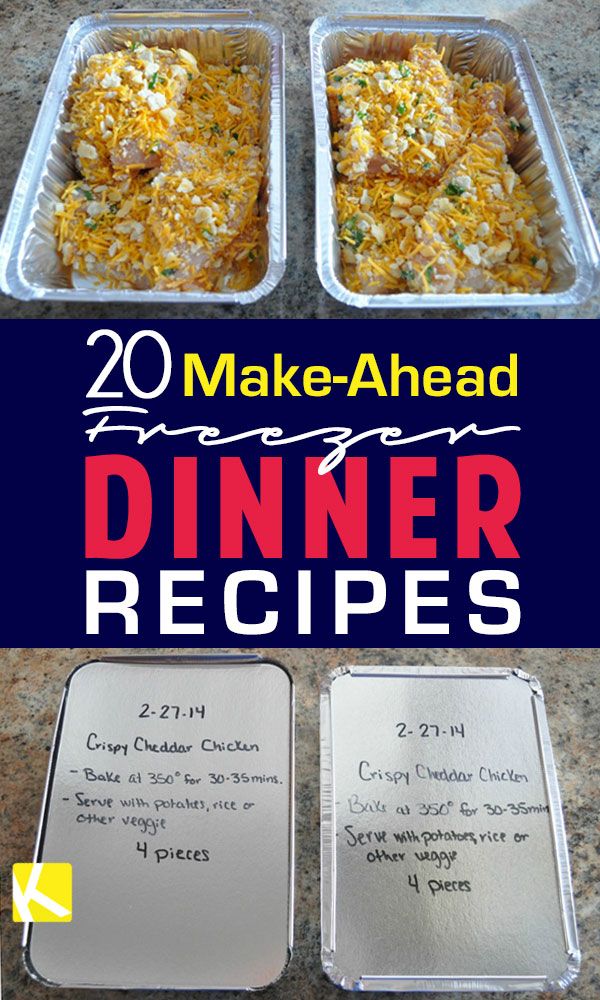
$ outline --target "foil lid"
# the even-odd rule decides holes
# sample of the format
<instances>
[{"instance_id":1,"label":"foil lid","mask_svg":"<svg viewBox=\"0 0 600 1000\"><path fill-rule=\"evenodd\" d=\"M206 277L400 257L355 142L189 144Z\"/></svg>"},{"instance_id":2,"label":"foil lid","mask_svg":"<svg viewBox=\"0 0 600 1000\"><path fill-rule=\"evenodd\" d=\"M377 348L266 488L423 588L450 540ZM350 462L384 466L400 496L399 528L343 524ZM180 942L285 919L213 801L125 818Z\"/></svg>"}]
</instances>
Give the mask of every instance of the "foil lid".
<instances>
[{"instance_id":1,"label":"foil lid","mask_svg":"<svg viewBox=\"0 0 600 1000\"><path fill-rule=\"evenodd\" d=\"M321 693L322 960L325 972L337 984L348 990L401 991L562 990L574 981L579 968L579 954L565 832L542 693L537 681L521 672L495 669L351 668L332 674Z\"/></svg>"},{"instance_id":2,"label":"foil lid","mask_svg":"<svg viewBox=\"0 0 600 1000\"><path fill-rule=\"evenodd\" d=\"M28 923L24 940L24 961L31 975L49 985L137 989L256 989L272 983L283 973L291 953L293 895L293 683L281 666L248 657L138 660L130 658L87 663L73 673L66 685L56 731L34 861L66 862L72 865L72 919L68 922Z\"/></svg>"}]
</instances>

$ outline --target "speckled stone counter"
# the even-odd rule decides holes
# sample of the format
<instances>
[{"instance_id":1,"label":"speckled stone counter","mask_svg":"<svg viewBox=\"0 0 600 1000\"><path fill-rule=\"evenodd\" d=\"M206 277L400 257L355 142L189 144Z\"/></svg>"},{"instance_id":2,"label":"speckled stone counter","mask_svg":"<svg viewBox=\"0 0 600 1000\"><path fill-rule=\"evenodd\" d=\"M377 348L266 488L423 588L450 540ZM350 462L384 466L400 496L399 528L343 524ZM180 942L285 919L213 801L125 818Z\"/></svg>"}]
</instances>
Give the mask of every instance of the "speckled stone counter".
<instances>
[{"instance_id":1,"label":"speckled stone counter","mask_svg":"<svg viewBox=\"0 0 600 1000\"><path fill-rule=\"evenodd\" d=\"M146 319L163 317L253 318L417 318L421 316L465 318L567 317L592 318L600 313L600 295L579 308L532 310L469 310L421 312L360 311L340 304L321 289L314 262L314 145L310 90L308 29L315 16L338 11L391 11L483 15L509 22L527 38L576 172L597 224L600 219L600 187L598 180L600 141L600 88L599 31L596 0L451 0L436 4L428 0L393 5L389 0L328 0L255 0L249 5L258 16L281 25L286 35L287 174L288 196L288 260L286 274L275 292L250 307L111 305L48 303L20 303L0 296L0 317L126 317ZM105 9L184 9L195 5L168 0L140 3L81 3L76 0L35 0L35 2L0 4L0 47L3 71L0 77L0 220L4 216L47 81L68 25L78 16ZM220 0L219 7L233 8L245 6L237 0Z\"/></svg>"},{"instance_id":2,"label":"speckled stone counter","mask_svg":"<svg viewBox=\"0 0 600 1000\"><path fill-rule=\"evenodd\" d=\"M344 663L383 663L517 667L536 674L543 684L562 795L571 857L583 962L580 978L567 994L573 1000L596 1000L600 995L600 864L598 848L598 790L600 775L600 650L522 649L481 650L473 649L308 649L272 649L265 652L279 659L293 672L296 685L297 716L296 735L297 782L295 947L292 962L280 982L262 994L266 1000L333 1000L343 995L323 977L320 965L319 876L319 787L318 696L320 682L327 672ZM91 996L114 1000L126 995L142 1000L151 996L182 997L182 993L155 993L48 989L28 979L20 960L20 927L10 922L10 865L31 859L55 719L65 678L76 665L99 656L118 655L118 650L97 649L3 650L0 671L0 781L2 897L2 995L5 1000L90 1000ZM217 1000L225 994L187 993L197 1000ZM529 1000L538 994L517 994ZM468 995L483 1000L483 994Z\"/></svg>"}]
</instances>

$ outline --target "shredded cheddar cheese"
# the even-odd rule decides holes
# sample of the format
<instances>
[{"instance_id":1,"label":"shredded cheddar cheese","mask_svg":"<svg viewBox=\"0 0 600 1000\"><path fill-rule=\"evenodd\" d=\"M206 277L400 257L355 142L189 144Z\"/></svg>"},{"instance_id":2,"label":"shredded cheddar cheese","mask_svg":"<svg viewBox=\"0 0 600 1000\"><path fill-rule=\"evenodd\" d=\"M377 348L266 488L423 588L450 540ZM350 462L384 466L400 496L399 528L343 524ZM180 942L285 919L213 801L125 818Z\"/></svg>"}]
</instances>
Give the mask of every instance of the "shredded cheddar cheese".
<instances>
[{"instance_id":1,"label":"shredded cheddar cheese","mask_svg":"<svg viewBox=\"0 0 600 1000\"><path fill-rule=\"evenodd\" d=\"M80 178L66 184L56 211L56 238L64 263L77 272L116 287L220 290L252 287L264 269L265 231L257 206L264 174L259 143L260 74L256 66L198 65L193 55L182 49L168 51L133 43L129 48L92 56L72 87L68 129Z\"/></svg>"},{"instance_id":2,"label":"shredded cheddar cheese","mask_svg":"<svg viewBox=\"0 0 600 1000\"><path fill-rule=\"evenodd\" d=\"M332 126L333 155L338 177L336 189L339 231L344 280L350 290L369 293L416 292L446 293L544 291L551 281L548 255L543 244L540 221L533 199L507 159L523 127L505 114L505 86L495 82L483 82L469 74L450 73L442 62L443 56L430 45L415 44L404 61L373 62L357 58L329 72L327 90Z\"/></svg>"}]
</instances>

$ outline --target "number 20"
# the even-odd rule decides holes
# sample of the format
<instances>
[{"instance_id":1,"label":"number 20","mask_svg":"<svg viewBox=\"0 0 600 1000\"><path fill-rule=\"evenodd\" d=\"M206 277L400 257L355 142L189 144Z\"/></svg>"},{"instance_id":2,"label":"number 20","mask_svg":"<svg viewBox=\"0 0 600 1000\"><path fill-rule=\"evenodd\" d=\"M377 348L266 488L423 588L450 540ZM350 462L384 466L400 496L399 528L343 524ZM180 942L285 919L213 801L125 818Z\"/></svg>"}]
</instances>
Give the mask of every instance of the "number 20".
<instances>
[{"instance_id":1,"label":"number 20","mask_svg":"<svg viewBox=\"0 0 600 1000\"><path fill-rule=\"evenodd\" d=\"M93 332L87 340L87 346L94 346L100 338L108 338L114 345L112 353L87 393L87 398L122 398L124 394L122 390L110 390L102 388L111 373L122 357L123 376L126 387L134 396L144 399L152 399L160 395L169 383L172 371L172 360L169 345L162 335L152 330L144 330L136 332L124 345L121 336L111 329L101 329ZM161 379L154 389L147 391L140 388L133 378L131 366L133 350L144 337L157 342L163 356L163 367Z\"/></svg>"}]
</instances>

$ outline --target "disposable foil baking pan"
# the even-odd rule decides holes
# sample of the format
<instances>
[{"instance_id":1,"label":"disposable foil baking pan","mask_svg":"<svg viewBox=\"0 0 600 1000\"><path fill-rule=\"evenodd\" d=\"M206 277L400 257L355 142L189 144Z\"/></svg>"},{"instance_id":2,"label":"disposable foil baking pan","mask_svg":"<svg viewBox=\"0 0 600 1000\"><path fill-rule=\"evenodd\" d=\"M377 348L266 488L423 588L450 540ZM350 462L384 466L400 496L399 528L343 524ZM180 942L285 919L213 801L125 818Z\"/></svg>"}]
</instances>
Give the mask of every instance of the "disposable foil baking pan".
<instances>
[{"instance_id":1,"label":"disposable foil baking pan","mask_svg":"<svg viewBox=\"0 0 600 1000\"><path fill-rule=\"evenodd\" d=\"M83 664L67 680L57 723L35 853L35 861L72 864L72 916L69 922L27 923L23 941L25 965L31 976L47 985L125 989L259 989L280 978L291 954L293 913L294 749L294 696L292 679L280 665L253 656L122 657Z\"/></svg>"},{"instance_id":2,"label":"disposable foil baking pan","mask_svg":"<svg viewBox=\"0 0 600 1000\"><path fill-rule=\"evenodd\" d=\"M284 273L286 252L284 63L284 36L278 27L255 19L249 10L224 10L195 12L113 11L81 17L70 26L55 64L14 191L0 242L0 290L19 299L54 299L70 301L127 302L253 303L274 289ZM267 183L258 208L267 219L268 248L264 275L252 289L227 292L117 289L89 284L74 287L58 253L53 232L53 212L64 184L77 176L68 135L63 128L67 121L66 101L71 80L92 54L126 46L136 40L148 45L186 48L200 59L213 63L233 60L257 64L264 72L261 118L261 142Z\"/></svg>"},{"instance_id":3,"label":"disposable foil baking pan","mask_svg":"<svg viewBox=\"0 0 600 1000\"><path fill-rule=\"evenodd\" d=\"M316 262L321 283L329 293L343 303L359 307L401 309L486 307L569 306L585 301L600 285L600 243L525 41L511 26L487 18L438 15L340 14L320 17L311 25L310 42L316 146ZM528 127L509 159L535 199L553 272L553 282L544 293L365 294L352 292L343 284L335 198L335 171L332 155L330 122L326 93L326 73L353 58L380 59L403 59L416 39L433 42L438 50L445 49L444 61L452 71L469 72L481 78L499 80L509 85L507 112Z\"/></svg>"},{"instance_id":4,"label":"disposable foil baking pan","mask_svg":"<svg viewBox=\"0 0 600 1000\"><path fill-rule=\"evenodd\" d=\"M556 991L567 988L577 976L580 962L565 831L542 692L538 681L518 670L381 666L343 668L328 677L321 694L321 840L322 960L327 976L344 989L366 991Z\"/></svg>"}]
</instances>

